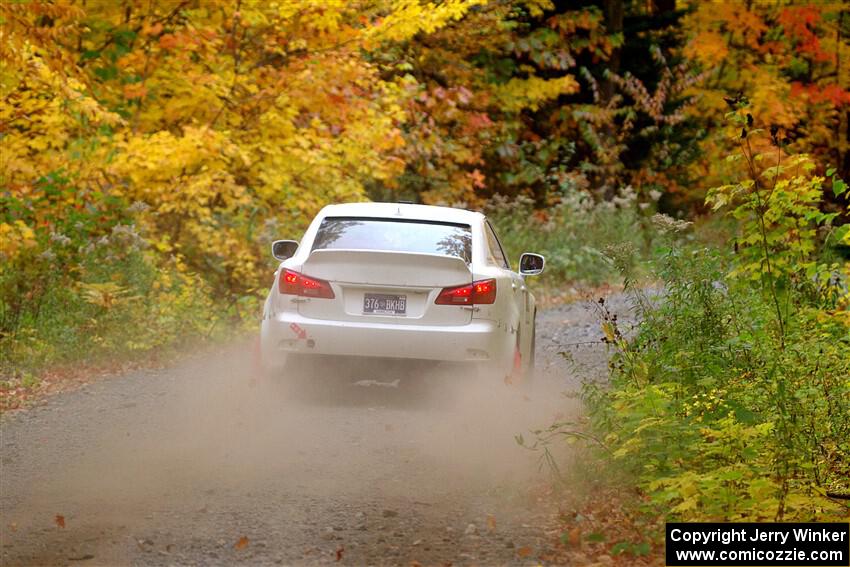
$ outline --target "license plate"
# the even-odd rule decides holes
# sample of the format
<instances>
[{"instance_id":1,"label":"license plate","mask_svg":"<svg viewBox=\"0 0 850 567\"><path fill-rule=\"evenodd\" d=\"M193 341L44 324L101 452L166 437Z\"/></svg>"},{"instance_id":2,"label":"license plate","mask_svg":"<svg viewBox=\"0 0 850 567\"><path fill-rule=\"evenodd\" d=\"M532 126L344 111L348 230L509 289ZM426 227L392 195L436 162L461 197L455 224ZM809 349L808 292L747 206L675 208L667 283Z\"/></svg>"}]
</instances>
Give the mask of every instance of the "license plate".
<instances>
[{"instance_id":1,"label":"license plate","mask_svg":"<svg viewBox=\"0 0 850 567\"><path fill-rule=\"evenodd\" d=\"M364 299L364 313L371 314L398 315L402 315L406 313L406 295L376 294L366 293Z\"/></svg>"}]
</instances>

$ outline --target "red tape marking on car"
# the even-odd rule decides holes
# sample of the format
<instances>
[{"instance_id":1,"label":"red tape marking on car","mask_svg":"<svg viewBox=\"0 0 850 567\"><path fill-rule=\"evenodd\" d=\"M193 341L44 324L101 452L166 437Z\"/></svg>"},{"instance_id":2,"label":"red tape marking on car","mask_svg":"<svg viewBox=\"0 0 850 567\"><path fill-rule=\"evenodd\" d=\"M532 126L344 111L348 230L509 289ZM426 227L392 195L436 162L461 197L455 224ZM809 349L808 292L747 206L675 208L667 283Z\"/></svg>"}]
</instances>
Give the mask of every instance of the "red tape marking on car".
<instances>
[{"instance_id":1,"label":"red tape marking on car","mask_svg":"<svg viewBox=\"0 0 850 567\"><path fill-rule=\"evenodd\" d=\"M305 339L307 335L305 330L295 323L291 323L290 325L290 329L297 335L299 339Z\"/></svg>"}]
</instances>

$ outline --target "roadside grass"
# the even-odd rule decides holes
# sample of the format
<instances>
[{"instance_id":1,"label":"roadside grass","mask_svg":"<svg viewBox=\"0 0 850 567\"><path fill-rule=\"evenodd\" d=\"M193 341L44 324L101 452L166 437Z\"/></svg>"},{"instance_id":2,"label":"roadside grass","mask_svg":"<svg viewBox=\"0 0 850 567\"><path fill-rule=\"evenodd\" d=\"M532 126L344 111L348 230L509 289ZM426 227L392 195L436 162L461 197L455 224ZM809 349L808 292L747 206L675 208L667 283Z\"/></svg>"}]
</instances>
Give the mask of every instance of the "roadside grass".
<instances>
[{"instance_id":1,"label":"roadside grass","mask_svg":"<svg viewBox=\"0 0 850 567\"><path fill-rule=\"evenodd\" d=\"M523 252L534 252L546 256L546 271L533 282L541 288L561 289L568 285L598 286L616 281L619 275L606 251L610 247L629 249L633 254L632 262L650 253L652 246L651 218L640 209L635 193L629 189L611 201L597 202L586 192L574 192L565 196L556 204L544 210L535 210L533 200L523 197L512 200L495 197L485 211L501 239L514 268Z\"/></svg>"},{"instance_id":2,"label":"roadside grass","mask_svg":"<svg viewBox=\"0 0 850 567\"><path fill-rule=\"evenodd\" d=\"M62 388L61 382L80 383L86 373L97 374L107 369L116 371L133 366L160 363L185 350L229 337L254 321L251 317L258 308L256 299L251 297L229 304L215 297L203 279L191 273L176 258L163 262L138 244L115 239L99 240L99 245L82 252L63 250L54 242L50 248L34 247L17 256L0 274L0 409L6 410L27 405L44 392Z\"/></svg>"},{"instance_id":3,"label":"roadside grass","mask_svg":"<svg viewBox=\"0 0 850 567\"><path fill-rule=\"evenodd\" d=\"M641 203L633 190L626 188L610 201L597 202L586 192L574 192L564 195L559 202L546 209L535 211L533 200L523 197L510 200L496 196L490 203L486 211L500 238L513 267L517 268L520 255L525 252L534 252L546 256L546 269L541 276L530 279L531 284L544 301L571 300L581 295L580 290L588 287L617 286L623 282L616 262L625 262L631 270L639 270L642 263L652 255L657 234L653 221L654 203Z\"/></svg>"}]
</instances>

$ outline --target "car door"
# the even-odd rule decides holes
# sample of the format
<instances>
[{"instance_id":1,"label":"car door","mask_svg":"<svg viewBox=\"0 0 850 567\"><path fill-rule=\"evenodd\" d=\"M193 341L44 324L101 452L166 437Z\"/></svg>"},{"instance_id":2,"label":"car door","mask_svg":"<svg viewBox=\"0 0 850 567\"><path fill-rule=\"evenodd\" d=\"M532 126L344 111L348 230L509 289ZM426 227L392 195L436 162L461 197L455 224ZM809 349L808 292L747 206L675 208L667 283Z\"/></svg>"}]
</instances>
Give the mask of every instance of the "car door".
<instances>
[{"instance_id":1,"label":"car door","mask_svg":"<svg viewBox=\"0 0 850 567\"><path fill-rule=\"evenodd\" d=\"M492 226L489 221L485 221L485 234L489 252L490 262L503 270L505 282L509 284L512 298L511 315L507 322L511 327L511 331L519 335L524 342L529 339L524 327L526 317L527 289L524 279L516 272L511 269L509 261L499 240Z\"/></svg>"}]
</instances>

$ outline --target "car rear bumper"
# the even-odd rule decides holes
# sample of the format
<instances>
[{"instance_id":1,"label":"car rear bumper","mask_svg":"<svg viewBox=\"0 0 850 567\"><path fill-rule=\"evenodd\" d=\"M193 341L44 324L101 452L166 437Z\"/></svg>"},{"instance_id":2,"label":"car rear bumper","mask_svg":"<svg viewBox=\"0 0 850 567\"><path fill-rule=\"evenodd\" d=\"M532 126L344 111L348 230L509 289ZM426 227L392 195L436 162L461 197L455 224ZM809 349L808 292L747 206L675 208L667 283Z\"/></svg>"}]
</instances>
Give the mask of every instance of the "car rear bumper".
<instances>
[{"instance_id":1,"label":"car rear bumper","mask_svg":"<svg viewBox=\"0 0 850 567\"><path fill-rule=\"evenodd\" d=\"M506 355L512 355L511 340L516 341L494 320L472 320L469 324L456 326L443 326L329 321L306 318L296 313L284 312L262 322L262 355L265 363L274 364L282 363L288 353L413 359L454 362L487 362L501 364Z\"/></svg>"}]
</instances>

